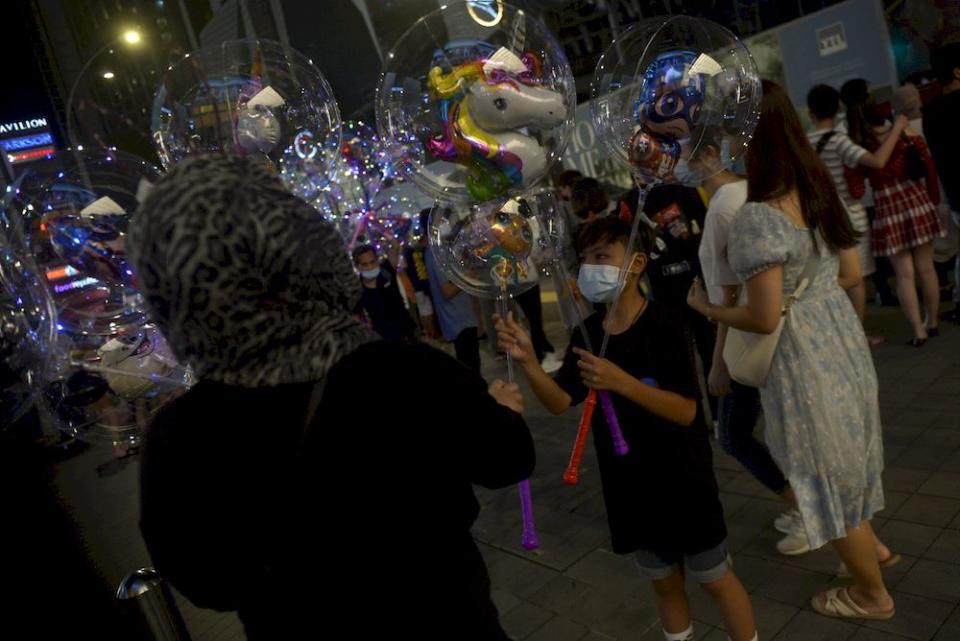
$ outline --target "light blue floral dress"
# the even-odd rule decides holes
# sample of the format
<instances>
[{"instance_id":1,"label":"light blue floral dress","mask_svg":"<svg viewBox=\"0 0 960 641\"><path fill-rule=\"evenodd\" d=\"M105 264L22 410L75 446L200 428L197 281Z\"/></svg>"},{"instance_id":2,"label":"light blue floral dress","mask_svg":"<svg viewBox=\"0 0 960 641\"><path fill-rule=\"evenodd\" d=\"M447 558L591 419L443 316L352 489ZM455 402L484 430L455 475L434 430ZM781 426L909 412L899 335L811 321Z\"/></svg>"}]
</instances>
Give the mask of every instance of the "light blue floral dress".
<instances>
[{"instance_id":1,"label":"light blue floral dress","mask_svg":"<svg viewBox=\"0 0 960 641\"><path fill-rule=\"evenodd\" d=\"M768 448L796 494L811 547L815 549L834 539L844 537L846 528L856 526L884 507L881 479L883 456L876 372L862 326L847 295L838 285L839 258L827 250L822 238L816 239L822 255L816 278L788 313L766 387L760 390L765 419L765 438ZM738 213L731 228L728 246L729 264L742 282L777 265L782 265L784 301L791 294L815 246L810 231L796 226L785 214L763 203L747 203Z\"/></svg>"}]
</instances>

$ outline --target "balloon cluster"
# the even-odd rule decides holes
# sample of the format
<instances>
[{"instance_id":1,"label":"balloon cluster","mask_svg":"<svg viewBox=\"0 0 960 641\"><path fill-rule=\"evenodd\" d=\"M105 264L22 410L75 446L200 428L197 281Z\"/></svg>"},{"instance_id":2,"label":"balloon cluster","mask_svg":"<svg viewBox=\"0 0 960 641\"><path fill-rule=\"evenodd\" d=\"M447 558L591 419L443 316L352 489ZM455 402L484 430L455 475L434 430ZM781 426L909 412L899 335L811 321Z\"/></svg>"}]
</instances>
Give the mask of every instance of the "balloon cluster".
<instances>
[{"instance_id":1,"label":"balloon cluster","mask_svg":"<svg viewBox=\"0 0 960 641\"><path fill-rule=\"evenodd\" d=\"M123 149L143 153L143 141L151 140L165 169L190 154L215 152L258 156L272 165L290 190L310 200L329 187L340 160L340 117L328 84L311 61L297 51L270 41L228 41L187 55L163 74L153 102L132 113L120 113L113 76L100 70L117 53L109 47L88 62L71 92L67 135L75 146L26 165L5 193L0 208L0 323L3 329L4 368L0 372L0 420L8 426L39 399L63 431L82 438L105 437L116 443L135 444L151 414L194 382L190 371L179 365L150 318L125 248L127 228L161 171Z\"/></svg>"},{"instance_id":2,"label":"balloon cluster","mask_svg":"<svg viewBox=\"0 0 960 641\"><path fill-rule=\"evenodd\" d=\"M402 36L389 54L377 95L377 122L383 140L404 150L398 170L408 174L424 192L437 199L429 235L443 274L473 295L499 299L520 293L536 284L539 267L531 262L530 250L547 237L544 230L557 228L555 206L544 206L545 197L534 190L562 154L571 133L576 99L572 72L561 47L543 23L519 9L504 3L502 13L494 24L475 20L467 3L449 4L423 17ZM436 40L437 33L448 34L446 42Z\"/></svg>"},{"instance_id":3,"label":"balloon cluster","mask_svg":"<svg viewBox=\"0 0 960 641\"><path fill-rule=\"evenodd\" d=\"M128 224L159 175L158 169L136 157L112 149L104 152L67 149L27 165L3 203L4 219L11 221L5 234L7 271L0 274L6 292L16 292L15 302L26 299L31 303L7 310L8 317L15 310L19 320L10 325L23 328L43 319L43 330L25 333L20 358L35 354L45 354L46 366L27 371L63 431L86 438L102 436L116 443L135 444L151 413L190 384L190 372L179 366L150 320L125 248ZM45 331L48 320L55 333ZM37 317L37 310L51 310Z\"/></svg>"},{"instance_id":4,"label":"balloon cluster","mask_svg":"<svg viewBox=\"0 0 960 641\"><path fill-rule=\"evenodd\" d=\"M411 185L402 171L398 171L398 166L402 161L396 154L396 150L383 144L373 128L362 122L346 121L343 126L340 160L332 180L314 199L313 203L326 219L338 228L348 249L364 244L371 244L379 251L396 242L404 243L420 210L430 205L430 201Z\"/></svg>"}]
</instances>

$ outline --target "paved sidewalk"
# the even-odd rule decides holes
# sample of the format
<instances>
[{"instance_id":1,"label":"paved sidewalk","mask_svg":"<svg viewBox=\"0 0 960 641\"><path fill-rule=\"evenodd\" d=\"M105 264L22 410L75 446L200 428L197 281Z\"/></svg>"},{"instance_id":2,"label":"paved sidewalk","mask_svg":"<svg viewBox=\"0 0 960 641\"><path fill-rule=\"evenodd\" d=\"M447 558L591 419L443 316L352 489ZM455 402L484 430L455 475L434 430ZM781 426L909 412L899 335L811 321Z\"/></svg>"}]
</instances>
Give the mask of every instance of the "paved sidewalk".
<instances>
[{"instance_id":1,"label":"paved sidewalk","mask_svg":"<svg viewBox=\"0 0 960 641\"><path fill-rule=\"evenodd\" d=\"M884 573L898 605L895 620L862 625L823 618L811 611L807 602L812 594L838 583L833 575L839 559L827 548L797 558L777 555L772 521L784 507L715 446L717 475L721 486L736 571L752 596L763 641L960 641L960 327L943 325L942 334L920 350L904 346L906 323L898 309L869 308L869 330L892 337L873 352L881 381L880 392L887 466L884 476L887 506L874 523L884 541L905 558L900 565ZM484 508L474 530L490 569L495 597L506 629L517 641L662 640L650 587L638 577L630 559L611 554L594 454L590 445L583 461L581 484L573 488L560 482L580 415L577 411L559 419L549 416L528 396L528 419L538 447L538 466L533 479L533 493L542 549L530 553L521 549L519 503L515 490L477 491ZM97 477L96 466L109 458L109 450L97 446L58 467L57 485L80 526L89 551L109 585L116 585L124 573L150 563L137 528L137 462L134 458L104 477ZM244 639L237 617L201 611L184 602L184 613L196 641ZM690 587L699 641L725 641L718 612L695 585ZM563 328L554 322L547 329L557 344L564 344ZM501 373L504 365L485 356L486 375Z\"/></svg>"}]
</instances>

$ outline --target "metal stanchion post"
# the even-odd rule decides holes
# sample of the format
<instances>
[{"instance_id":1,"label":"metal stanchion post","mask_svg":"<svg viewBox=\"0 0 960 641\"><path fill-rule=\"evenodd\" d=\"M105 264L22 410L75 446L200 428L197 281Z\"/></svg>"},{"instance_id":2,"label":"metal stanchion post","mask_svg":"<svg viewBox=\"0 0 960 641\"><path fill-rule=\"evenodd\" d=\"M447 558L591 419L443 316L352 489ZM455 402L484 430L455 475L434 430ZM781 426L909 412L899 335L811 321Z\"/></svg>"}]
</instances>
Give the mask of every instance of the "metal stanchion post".
<instances>
[{"instance_id":1,"label":"metal stanchion post","mask_svg":"<svg viewBox=\"0 0 960 641\"><path fill-rule=\"evenodd\" d=\"M124 578L117 591L117 599L127 603L132 608L136 607L155 641L192 641L169 586L162 579L156 571L151 568L144 568L131 573Z\"/></svg>"}]
</instances>

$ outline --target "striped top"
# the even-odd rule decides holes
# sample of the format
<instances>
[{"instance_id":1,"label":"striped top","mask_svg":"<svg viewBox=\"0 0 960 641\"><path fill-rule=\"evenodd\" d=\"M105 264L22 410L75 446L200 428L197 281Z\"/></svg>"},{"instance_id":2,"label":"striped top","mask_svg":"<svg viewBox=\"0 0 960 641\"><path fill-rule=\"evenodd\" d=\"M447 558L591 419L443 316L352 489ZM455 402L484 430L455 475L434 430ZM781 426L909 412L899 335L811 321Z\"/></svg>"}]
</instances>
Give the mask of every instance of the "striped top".
<instances>
[{"instance_id":1,"label":"striped top","mask_svg":"<svg viewBox=\"0 0 960 641\"><path fill-rule=\"evenodd\" d=\"M827 168L832 178L840 196L851 211L863 208L862 204L850 194L843 170L844 165L850 168L855 168L867 150L853 142L845 132L835 129L834 133L827 142L820 156ZM815 150L820 139L831 130L822 129L808 132L808 139Z\"/></svg>"}]
</instances>

